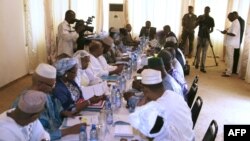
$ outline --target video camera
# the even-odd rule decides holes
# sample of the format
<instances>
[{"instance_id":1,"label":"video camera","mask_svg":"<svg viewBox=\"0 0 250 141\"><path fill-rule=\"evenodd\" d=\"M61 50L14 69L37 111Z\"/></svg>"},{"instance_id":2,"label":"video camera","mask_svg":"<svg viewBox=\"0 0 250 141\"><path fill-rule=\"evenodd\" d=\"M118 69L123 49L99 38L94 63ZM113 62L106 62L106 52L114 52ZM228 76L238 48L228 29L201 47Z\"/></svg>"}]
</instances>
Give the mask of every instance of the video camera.
<instances>
[{"instance_id":1,"label":"video camera","mask_svg":"<svg viewBox=\"0 0 250 141\"><path fill-rule=\"evenodd\" d=\"M93 16L89 17L88 17L87 21L76 19L75 18L76 25L79 23L83 23L84 28L83 32L87 31L92 32L93 32L94 28L93 26L89 26L89 24L92 24L93 20L93 18L96 18Z\"/></svg>"}]
</instances>

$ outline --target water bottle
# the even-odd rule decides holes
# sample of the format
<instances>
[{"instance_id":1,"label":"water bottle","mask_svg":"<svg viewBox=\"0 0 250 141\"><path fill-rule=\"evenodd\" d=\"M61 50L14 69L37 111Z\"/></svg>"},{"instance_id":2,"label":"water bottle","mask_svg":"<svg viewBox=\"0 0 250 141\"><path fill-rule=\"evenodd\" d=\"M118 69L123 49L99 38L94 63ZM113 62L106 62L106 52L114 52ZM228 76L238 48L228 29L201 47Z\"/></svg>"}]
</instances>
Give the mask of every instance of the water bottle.
<instances>
[{"instance_id":1,"label":"water bottle","mask_svg":"<svg viewBox=\"0 0 250 141\"><path fill-rule=\"evenodd\" d=\"M137 58L136 54L133 54L134 58L133 56L133 71L136 71L137 69Z\"/></svg>"},{"instance_id":2,"label":"water bottle","mask_svg":"<svg viewBox=\"0 0 250 141\"><path fill-rule=\"evenodd\" d=\"M90 131L90 141L98 141L98 137L97 133L96 126L95 124L92 124L92 127Z\"/></svg>"},{"instance_id":3,"label":"water bottle","mask_svg":"<svg viewBox=\"0 0 250 141\"><path fill-rule=\"evenodd\" d=\"M115 107L118 109L119 108L121 108L121 101L122 103L121 98L121 94L119 89L117 89L116 96L116 103Z\"/></svg>"},{"instance_id":4,"label":"water bottle","mask_svg":"<svg viewBox=\"0 0 250 141\"><path fill-rule=\"evenodd\" d=\"M80 141L87 141L87 135L86 130L86 126L82 125L80 129L79 140Z\"/></svg>"},{"instance_id":5,"label":"water bottle","mask_svg":"<svg viewBox=\"0 0 250 141\"><path fill-rule=\"evenodd\" d=\"M110 99L107 95L105 102L105 109L111 109L111 104Z\"/></svg>"},{"instance_id":6,"label":"water bottle","mask_svg":"<svg viewBox=\"0 0 250 141\"><path fill-rule=\"evenodd\" d=\"M126 80L125 76L127 74L124 74L123 76L122 74L121 83L121 91L122 93L126 91Z\"/></svg>"},{"instance_id":7,"label":"water bottle","mask_svg":"<svg viewBox=\"0 0 250 141\"><path fill-rule=\"evenodd\" d=\"M106 122L109 126L110 125L113 123L113 113L111 107L110 109L106 109Z\"/></svg>"},{"instance_id":8,"label":"water bottle","mask_svg":"<svg viewBox=\"0 0 250 141\"><path fill-rule=\"evenodd\" d=\"M113 106L116 102L116 88L113 84L111 91L111 103Z\"/></svg>"}]
</instances>

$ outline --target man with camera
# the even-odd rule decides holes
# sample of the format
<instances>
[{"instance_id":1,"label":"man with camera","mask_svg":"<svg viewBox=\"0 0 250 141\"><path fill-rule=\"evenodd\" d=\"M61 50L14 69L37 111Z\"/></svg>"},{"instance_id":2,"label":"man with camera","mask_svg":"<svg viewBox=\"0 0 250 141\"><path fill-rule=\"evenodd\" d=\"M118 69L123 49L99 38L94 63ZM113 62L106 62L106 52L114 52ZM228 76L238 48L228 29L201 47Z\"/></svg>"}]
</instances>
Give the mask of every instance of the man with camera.
<instances>
[{"instance_id":1,"label":"man with camera","mask_svg":"<svg viewBox=\"0 0 250 141\"><path fill-rule=\"evenodd\" d=\"M204 14L199 16L197 19L196 24L196 26L199 26L198 36L197 40L197 45L196 60L195 68L198 69L200 63L200 70L201 72L206 73L205 67L206 57L207 50L209 45L212 46L210 38L210 33L213 32L213 29L215 25L214 20L209 14L210 12L210 7L206 6L204 10ZM202 56L200 59L200 55L202 51Z\"/></svg>"},{"instance_id":2,"label":"man with camera","mask_svg":"<svg viewBox=\"0 0 250 141\"><path fill-rule=\"evenodd\" d=\"M61 23L59 24L58 29L58 53L57 55L63 54L64 53L70 56L74 55L73 54L73 51L76 41L79 36L77 32L69 25L72 24L76 22L75 16L75 12L71 10L67 10L65 14L65 20Z\"/></svg>"}]
</instances>

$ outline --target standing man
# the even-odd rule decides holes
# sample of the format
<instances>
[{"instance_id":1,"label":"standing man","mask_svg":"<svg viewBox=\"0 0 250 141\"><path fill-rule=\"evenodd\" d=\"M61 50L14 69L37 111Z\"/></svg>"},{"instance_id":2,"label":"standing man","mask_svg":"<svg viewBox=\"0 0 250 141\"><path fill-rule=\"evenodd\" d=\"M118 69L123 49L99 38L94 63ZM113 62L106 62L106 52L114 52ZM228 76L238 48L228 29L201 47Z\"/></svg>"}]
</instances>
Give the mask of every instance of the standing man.
<instances>
[{"instance_id":1,"label":"standing man","mask_svg":"<svg viewBox=\"0 0 250 141\"><path fill-rule=\"evenodd\" d=\"M191 58L192 56L193 47L194 35L195 30L194 32L194 30L196 26L195 27L197 16L192 12L194 11L193 6L188 6L188 13L183 16L182 20L182 24L183 28L181 38L182 39L181 44L182 49L185 50L184 47L188 37L189 43L189 48L188 57Z\"/></svg>"},{"instance_id":2,"label":"standing man","mask_svg":"<svg viewBox=\"0 0 250 141\"><path fill-rule=\"evenodd\" d=\"M233 13L236 19L239 21L240 25L240 44L239 48L235 48L234 51L234 58L233 69L232 73L237 73L238 64L240 53L240 47L242 42L244 30L245 24L245 22L242 18L242 16L241 18L235 10Z\"/></svg>"},{"instance_id":3,"label":"standing man","mask_svg":"<svg viewBox=\"0 0 250 141\"><path fill-rule=\"evenodd\" d=\"M199 26L198 37L197 45L196 60L195 68L198 69L200 63L200 71L204 73L206 73L205 66L206 59L206 55L209 44L211 45L210 34L212 32L215 25L214 23L214 19L209 15L210 11L210 7L206 6L204 10L204 14L199 16L197 19L196 24L196 26ZM200 61L200 56L202 50L201 64Z\"/></svg>"},{"instance_id":4,"label":"standing man","mask_svg":"<svg viewBox=\"0 0 250 141\"><path fill-rule=\"evenodd\" d=\"M64 53L70 56L74 55L73 54L73 51L75 47L74 48L77 39L79 35L78 34L70 25L71 24L75 23L76 19L75 18L75 12L71 10L67 10L65 14L65 19L60 25L59 23L58 30L58 53L57 55L63 54Z\"/></svg>"},{"instance_id":5,"label":"standing man","mask_svg":"<svg viewBox=\"0 0 250 141\"><path fill-rule=\"evenodd\" d=\"M237 19L233 13L229 13L228 18L230 22L233 22L227 32L227 30L222 31L221 33L226 35L225 45L226 47L226 61L227 67L226 72L225 72L221 75L224 77L229 77L232 73L234 57L234 48L239 49L240 45L240 23Z\"/></svg>"},{"instance_id":6,"label":"standing man","mask_svg":"<svg viewBox=\"0 0 250 141\"><path fill-rule=\"evenodd\" d=\"M146 21L145 26L142 27L140 32L139 37L140 37L144 36L149 38L149 40L151 40L155 38L156 32L156 28L155 27L151 27L151 22L150 21Z\"/></svg>"}]
</instances>

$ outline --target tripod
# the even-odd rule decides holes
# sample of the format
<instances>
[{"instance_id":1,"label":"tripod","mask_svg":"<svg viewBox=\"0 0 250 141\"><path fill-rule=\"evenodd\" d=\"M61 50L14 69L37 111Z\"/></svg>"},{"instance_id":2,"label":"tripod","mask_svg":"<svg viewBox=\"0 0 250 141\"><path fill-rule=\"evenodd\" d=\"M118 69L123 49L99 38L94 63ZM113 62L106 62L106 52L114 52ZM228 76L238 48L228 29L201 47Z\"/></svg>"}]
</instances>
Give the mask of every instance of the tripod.
<instances>
[{"instance_id":1,"label":"tripod","mask_svg":"<svg viewBox=\"0 0 250 141\"><path fill-rule=\"evenodd\" d=\"M213 55L216 66L218 66L218 65L215 54L213 48L213 46L210 39L209 40L209 44L212 50ZM193 63L193 67L196 63L197 59L197 53L198 53L196 49L196 53ZM198 49L198 44L197 47Z\"/></svg>"}]
</instances>

